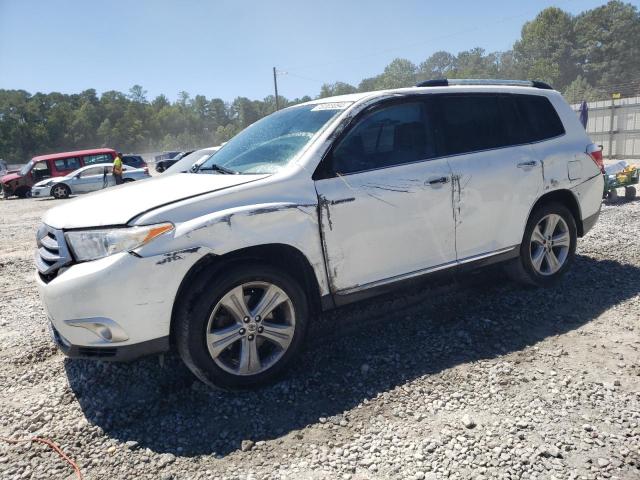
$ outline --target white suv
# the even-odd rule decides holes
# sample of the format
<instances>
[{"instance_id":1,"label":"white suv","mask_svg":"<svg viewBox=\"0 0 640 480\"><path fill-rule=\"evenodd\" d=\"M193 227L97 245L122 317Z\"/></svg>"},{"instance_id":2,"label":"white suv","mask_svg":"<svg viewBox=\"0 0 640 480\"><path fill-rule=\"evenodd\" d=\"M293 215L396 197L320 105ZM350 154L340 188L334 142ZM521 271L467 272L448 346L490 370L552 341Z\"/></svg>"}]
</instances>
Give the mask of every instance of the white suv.
<instances>
[{"instance_id":1,"label":"white suv","mask_svg":"<svg viewBox=\"0 0 640 480\"><path fill-rule=\"evenodd\" d=\"M299 353L309 321L320 311L343 305L439 272L505 261L520 279L542 287L552 284L571 266L577 238L585 234L598 219L603 191L602 157L561 95L538 81L440 81L407 88L319 99L276 112L250 126L192 171L117 187L66 203L47 212L37 236L37 279L56 342L67 355L108 360L125 360L175 347L189 368L204 382L225 387L243 387L271 380Z\"/></svg>"}]
</instances>

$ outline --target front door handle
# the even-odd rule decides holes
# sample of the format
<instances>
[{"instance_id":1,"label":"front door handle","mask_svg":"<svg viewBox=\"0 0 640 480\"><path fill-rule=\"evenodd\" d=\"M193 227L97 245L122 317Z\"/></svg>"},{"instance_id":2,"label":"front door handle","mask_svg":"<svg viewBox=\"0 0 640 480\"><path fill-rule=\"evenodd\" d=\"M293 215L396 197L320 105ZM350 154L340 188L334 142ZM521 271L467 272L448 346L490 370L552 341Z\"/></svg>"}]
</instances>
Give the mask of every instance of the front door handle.
<instances>
[{"instance_id":1,"label":"front door handle","mask_svg":"<svg viewBox=\"0 0 640 480\"><path fill-rule=\"evenodd\" d=\"M449 177L443 177L445 176L429 180L426 183L429 185L433 186L441 184L445 184L449 182Z\"/></svg>"},{"instance_id":2,"label":"front door handle","mask_svg":"<svg viewBox=\"0 0 640 480\"><path fill-rule=\"evenodd\" d=\"M522 168L533 167L537 165L537 161L533 160L532 161L522 162L517 164L518 169L519 168Z\"/></svg>"}]
</instances>

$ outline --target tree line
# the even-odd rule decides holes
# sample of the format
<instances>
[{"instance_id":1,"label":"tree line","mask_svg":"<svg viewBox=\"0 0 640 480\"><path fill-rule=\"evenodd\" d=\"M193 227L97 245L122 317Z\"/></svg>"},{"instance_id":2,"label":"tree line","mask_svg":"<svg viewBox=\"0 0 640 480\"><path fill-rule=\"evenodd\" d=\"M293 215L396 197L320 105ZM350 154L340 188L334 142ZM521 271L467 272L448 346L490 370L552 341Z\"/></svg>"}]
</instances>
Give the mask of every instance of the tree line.
<instances>
[{"instance_id":1,"label":"tree line","mask_svg":"<svg viewBox=\"0 0 640 480\"><path fill-rule=\"evenodd\" d=\"M357 86L339 81L323 84L317 96L322 97L365 91L411 86L425 79L450 78L494 78L543 80L562 92L570 103L609 98L616 92L624 96L640 95L640 13L634 5L616 0L574 16L556 7L547 8L523 25L520 37L507 52L489 52L479 47L453 54L445 51L436 52L417 65L406 58L395 58L379 75L363 79ZM252 123L275 110L275 98L272 94L259 101L239 96L231 102L181 92L173 103L164 94L149 100L143 86L135 85L127 93L108 91L99 95L93 88L77 94L47 93L31 94L23 90L0 90L0 157L14 163L22 162L37 154L99 146L110 146L127 152L194 148L215 145L225 141ZM288 106L313 99L308 96L292 99L278 96L280 106Z\"/></svg>"}]
</instances>

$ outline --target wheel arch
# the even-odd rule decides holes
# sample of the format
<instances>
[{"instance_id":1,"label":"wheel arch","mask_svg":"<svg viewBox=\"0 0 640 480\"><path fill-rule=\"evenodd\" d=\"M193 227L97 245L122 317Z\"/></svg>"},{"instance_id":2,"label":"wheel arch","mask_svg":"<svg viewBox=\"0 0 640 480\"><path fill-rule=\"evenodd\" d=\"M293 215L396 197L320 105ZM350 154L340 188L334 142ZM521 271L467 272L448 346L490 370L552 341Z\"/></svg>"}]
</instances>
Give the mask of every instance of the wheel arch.
<instances>
[{"instance_id":1,"label":"wheel arch","mask_svg":"<svg viewBox=\"0 0 640 480\"><path fill-rule=\"evenodd\" d=\"M175 297L172 309L170 332L170 338L173 343L175 323L178 308L188 289L200 275L207 271L214 275L220 272L227 267L254 262L266 263L287 273L300 283L308 299L312 315L319 313L322 309L320 287L314 269L305 255L295 247L285 244L274 243L247 247L219 255L210 254L203 257L191 267L182 280Z\"/></svg>"},{"instance_id":2,"label":"wheel arch","mask_svg":"<svg viewBox=\"0 0 640 480\"><path fill-rule=\"evenodd\" d=\"M559 189L546 193L540 197L532 207L527 218L529 218L534 211L544 205L553 202L557 202L562 204L568 208L572 214L575 220L578 237L582 237L584 234L584 228L580 205L574 193L567 189Z\"/></svg>"}]
</instances>

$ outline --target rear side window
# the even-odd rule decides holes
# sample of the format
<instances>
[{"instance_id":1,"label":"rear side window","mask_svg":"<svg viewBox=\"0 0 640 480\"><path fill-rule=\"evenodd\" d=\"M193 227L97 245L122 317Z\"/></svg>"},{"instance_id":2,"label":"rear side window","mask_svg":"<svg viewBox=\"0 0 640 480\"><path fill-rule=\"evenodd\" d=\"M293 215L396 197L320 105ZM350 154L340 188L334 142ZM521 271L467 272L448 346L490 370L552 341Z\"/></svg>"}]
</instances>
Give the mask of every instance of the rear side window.
<instances>
[{"instance_id":1,"label":"rear side window","mask_svg":"<svg viewBox=\"0 0 640 480\"><path fill-rule=\"evenodd\" d=\"M503 94L499 95L485 94L465 95L440 95L440 116L442 120L442 155L453 155L536 142L564 134L564 127L554 108L545 96Z\"/></svg>"},{"instance_id":2,"label":"rear side window","mask_svg":"<svg viewBox=\"0 0 640 480\"><path fill-rule=\"evenodd\" d=\"M496 95L453 95L440 97L440 104L443 133L442 143L445 155L452 155L507 146L512 144L506 120L501 109L500 97Z\"/></svg>"},{"instance_id":3,"label":"rear side window","mask_svg":"<svg viewBox=\"0 0 640 480\"><path fill-rule=\"evenodd\" d=\"M563 125L555 109L549 100L545 96L522 95L514 95L513 97L517 108L520 115L526 124L528 135L528 142L532 142L539 141L559 136L565 133Z\"/></svg>"},{"instance_id":4,"label":"rear side window","mask_svg":"<svg viewBox=\"0 0 640 480\"><path fill-rule=\"evenodd\" d=\"M75 170L81 167L79 157L70 157L72 158L61 159L55 160L55 169L59 171L66 171Z\"/></svg>"},{"instance_id":5,"label":"rear side window","mask_svg":"<svg viewBox=\"0 0 640 480\"><path fill-rule=\"evenodd\" d=\"M412 102L386 106L374 111L363 118L347 134L333 152L333 167L336 172L344 174L398 165L433 158L436 152L431 125L432 115L428 110L428 102Z\"/></svg>"}]
</instances>

